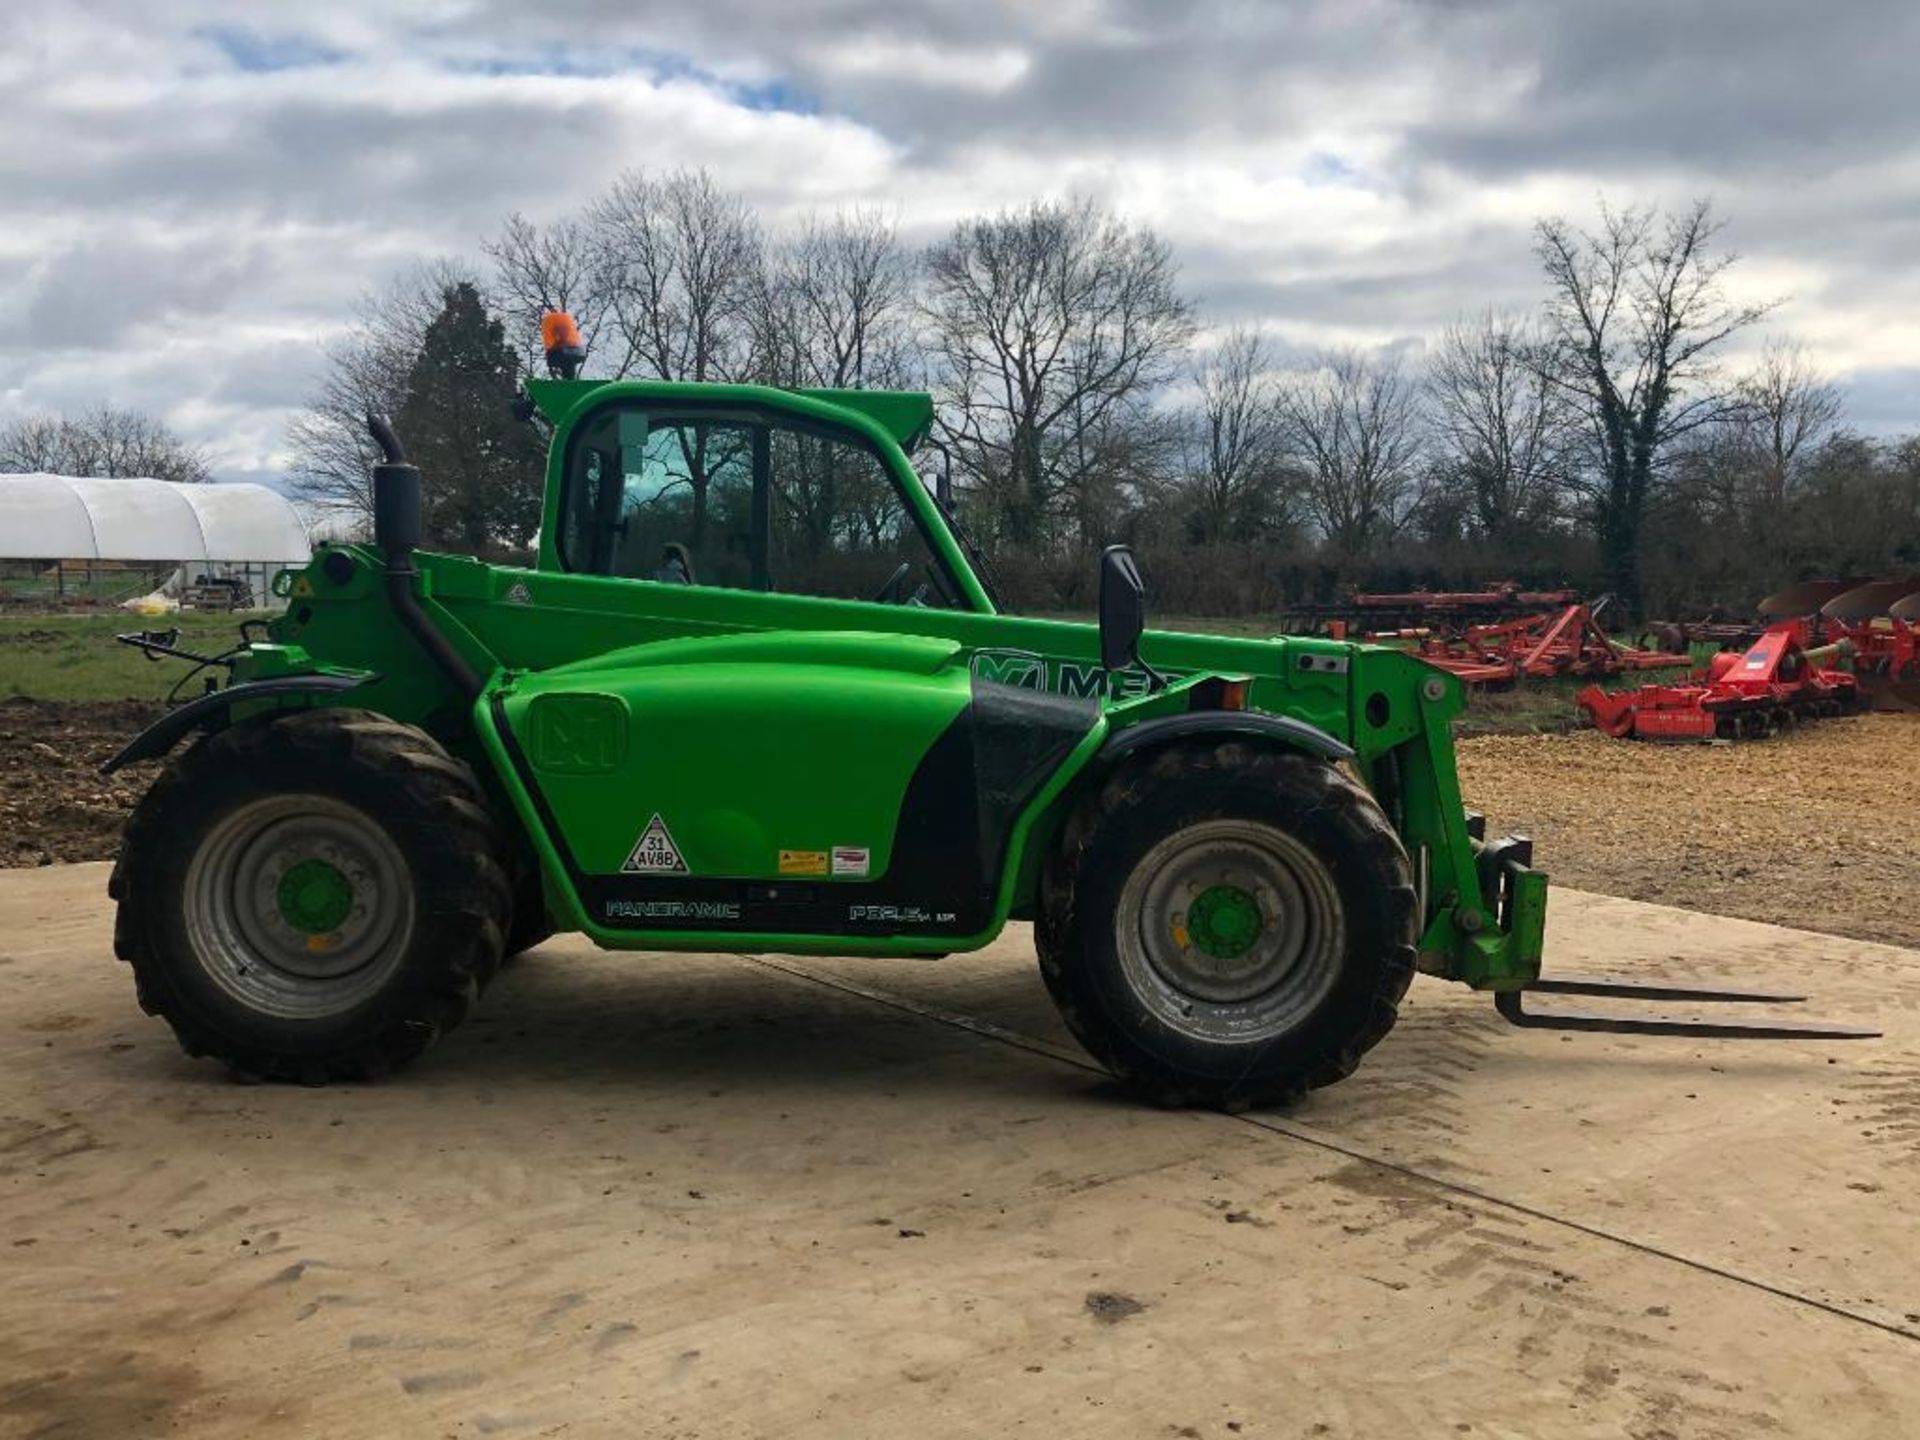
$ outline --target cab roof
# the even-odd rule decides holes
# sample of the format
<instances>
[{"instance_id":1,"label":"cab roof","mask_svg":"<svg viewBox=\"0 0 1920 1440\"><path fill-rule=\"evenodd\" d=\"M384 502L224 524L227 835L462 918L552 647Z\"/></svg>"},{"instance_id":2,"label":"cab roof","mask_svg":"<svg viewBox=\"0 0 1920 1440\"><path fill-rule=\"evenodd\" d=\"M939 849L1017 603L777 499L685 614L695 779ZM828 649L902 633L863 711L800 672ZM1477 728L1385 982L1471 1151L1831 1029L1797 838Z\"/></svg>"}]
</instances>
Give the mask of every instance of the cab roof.
<instances>
[{"instance_id":1,"label":"cab roof","mask_svg":"<svg viewBox=\"0 0 1920 1440\"><path fill-rule=\"evenodd\" d=\"M774 400L787 395L798 395L862 415L881 428L906 451L911 452L929 430L933 416L933 399L926 392L822 388L795 388L682 382L530 379L525 387L538 410L556 426L591 396L597 399L622 397L665 403L693 400L749 402Z\"/></svg>"}]
</instances>

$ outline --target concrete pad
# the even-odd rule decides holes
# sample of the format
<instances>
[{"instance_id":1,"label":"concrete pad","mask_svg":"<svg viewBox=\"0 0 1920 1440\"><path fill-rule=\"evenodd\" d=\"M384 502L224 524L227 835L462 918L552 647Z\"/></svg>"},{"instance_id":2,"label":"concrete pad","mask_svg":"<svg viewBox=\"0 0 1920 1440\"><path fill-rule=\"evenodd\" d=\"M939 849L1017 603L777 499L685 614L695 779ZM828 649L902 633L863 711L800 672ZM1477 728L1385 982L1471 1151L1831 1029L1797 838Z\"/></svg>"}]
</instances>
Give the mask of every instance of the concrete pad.
<instances>
[{"instance_id":1,"label":"concrete pad","mask_svg":"<svg viewBox=\"0 0 1920 1440\"><path fill-rule=\"evenodd\" d=\"M983 955L934 963L607 955L557 941L512 967L475 1020L404 1076L374 1087L235 1087L140 1014L111 948L104 865L0 873L0 1435L1003 1435L1909 1435L1920 1389L1920 1261L1913 1252L1920 1136L1920 954L1556 890L1551 954L1561 968L1806 984L1825 1016L1883 1022L1886 1039L1847 1045L1676 1041L1510 1031L1481 999L1421 981L1397 1030L1354 1078L1290 1112L1237 1118L1148 1111L1119 1099L1059 1033L1020 933Z\"/></svg>"}]
</instances>

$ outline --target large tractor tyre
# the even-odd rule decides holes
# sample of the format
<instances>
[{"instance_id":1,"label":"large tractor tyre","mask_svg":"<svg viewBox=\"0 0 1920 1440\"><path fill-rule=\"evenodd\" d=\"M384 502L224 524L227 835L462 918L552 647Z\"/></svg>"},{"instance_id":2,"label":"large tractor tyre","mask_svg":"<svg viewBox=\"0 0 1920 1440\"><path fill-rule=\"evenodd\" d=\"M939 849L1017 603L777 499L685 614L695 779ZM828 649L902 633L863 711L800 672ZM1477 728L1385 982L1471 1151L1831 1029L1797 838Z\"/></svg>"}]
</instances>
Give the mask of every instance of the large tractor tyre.
<instances>
[{"instance_id":1,"label":"large tractor tyre","mask_svg":"<svg viewBox=\"0 0 1920 1440\"><path fill-rule=\"evenodd\" d=\"M312 1083L376 1077L411 1061L463 1020L500 964L512 905L504 842L471 771L425 732L364 710L324 708L242 722L195 745L162 772L129 821L109 891L118 902L115 951L133 966L141 1007L167 1020L188 1055L219 1057L244 1077Z\"/></svg>"},{"instance_id":2,"label":"large tractor tyre","mask_svg":"<svg viewBox=\"0 0 1920 1440\"><path fill-rule=\"evenodd\" d=\"M1235 1109L1292 1102L1307 1090L1343 1079L1391 1029L1415 968L1416 900L1408 855L1374 799L1331 765L1310 757L1229 743L1168 748L1116 773L1070 817L1043 874L1037 942L1043 977L1067 1025L1090 1053L1132 1089L1154 1103Z\"/></svg>"}]
</instances>

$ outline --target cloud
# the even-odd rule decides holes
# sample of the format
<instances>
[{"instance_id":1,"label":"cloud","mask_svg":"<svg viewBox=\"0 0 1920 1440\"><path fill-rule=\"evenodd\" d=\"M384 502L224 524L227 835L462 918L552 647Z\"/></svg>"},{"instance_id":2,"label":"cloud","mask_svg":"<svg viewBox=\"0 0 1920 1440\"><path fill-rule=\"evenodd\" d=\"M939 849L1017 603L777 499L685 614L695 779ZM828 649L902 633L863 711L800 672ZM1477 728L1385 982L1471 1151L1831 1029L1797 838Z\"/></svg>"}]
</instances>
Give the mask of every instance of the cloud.
<instances>
[{"instance_id":1,"label":"cloud","mask_svg":"<svg viewBox=\"0 0 1920 1440\"><path fill-rule=\"evenodd\" d=\"M243 70L260 72L336 64L346 59L346 52L297 34L267 34L237 25L217 24L203 27L192 33L212 44L233 64Z\"/></svg>"},{"instance_id":2,"label":"cloud","mask_svg":"<svg viewBox=\"0 0 1920 1440\"><path fill-rule=\"evenodd\" d=\"M973 211L1071 192L1097 195L1169 236L1211 320L1259 322L1289 344L1418 344L1461 310L1530 304L1538 295L1528 227L1543 212L1590 217L1595 196L1673 203L1711 193L1728 220L1742 295L1787 298L1776 319L1851 384L1859 424L1920 429L1920 144L1910 94L1920 8L1885 0L1818 8L1787 0L1622 0L1605 7L1546 6L1527 0L1249 0L908 3L904 0L583 0L558 10L496 0L350 0L270 14L243 0L13 0L0 25L0 416L107 399L156 411L212 449L223 474L270 472L283 462L284 427L311 390L320 343L351 321L354 298L423 256L467 253L512 210L547 219L581 207L623 167L705 165L779 224L815 206L878 203L924 240Z\"/></svg>"}]
</instances>

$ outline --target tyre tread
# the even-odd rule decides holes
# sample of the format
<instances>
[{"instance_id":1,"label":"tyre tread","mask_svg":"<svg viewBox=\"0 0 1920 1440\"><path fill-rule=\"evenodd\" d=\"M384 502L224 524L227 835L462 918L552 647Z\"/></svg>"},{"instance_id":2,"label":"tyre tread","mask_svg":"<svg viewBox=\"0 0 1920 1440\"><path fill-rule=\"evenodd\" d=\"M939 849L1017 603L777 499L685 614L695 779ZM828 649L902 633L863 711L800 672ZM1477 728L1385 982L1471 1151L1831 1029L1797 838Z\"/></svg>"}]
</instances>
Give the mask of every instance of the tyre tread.
<instances>
[{"instance_id":1,"label":"tyre tread","mask_svg":"<svg viewBox=\"0 0 1920 1440\"><path fill-rule=\"evenodd\" d=\"M1070 815L1043 867L1035 935L1042 976L1067 1026L1089 1052L1137 1094L1163 1106L1205 1105L1228 1110L1293 1103L1309 1091L1350 1076L1366 1054L1392 1030L1415 972L1417 901L1406 851L1374 797L1354 779L1319 758L1235 741L1168 745L1109 775ZM1147 803L1161 787L1186 785L1221 772L1235 773L1247 784L1288 792L1326 815L1371 868L1397 879L1374 892L1392 934L1406 937L1373 957L1377 980L1367 1002L1343 1032L1322 1042L1322 1059L1302 1072L1221 1088L1163 1066L1144 1065L1132 1058L1106 1023L1088 1012L1071 975L1081 877L1090 845L1105 827Z\"/></svg>"},{"instance_id":2,"label":"tyre tread","mask_svg":"<svg viewBox=\"0 0 1920 1440\"><path fill-rule=\"evenodd\" d=\"M187 1055L215 1055L246 1076L309 1083L376 1078L412 1061L466 1018L499 968L512 910L506 843L472 771L425 731L365 710L327 707L284 711L232 725L198 741L168 764L138 803L126 827L108 891L116 903L115 953L132 967L141 1008L166 1020ZM178 898L159 893L151 871L170 838L170 820L186 797L209 787L230 788L266 756L282 753L347 764L379 775L394 795L391 811L379 818L398 835L409 836L434 858L424 918L434 929L422 983L407 990L412 1001L401 1014L389 1010L336 1051L320 1056L236 1040L201 1018L169 979L170 961L155 938L153 916Z\"/></svg>"}]
</instances>

